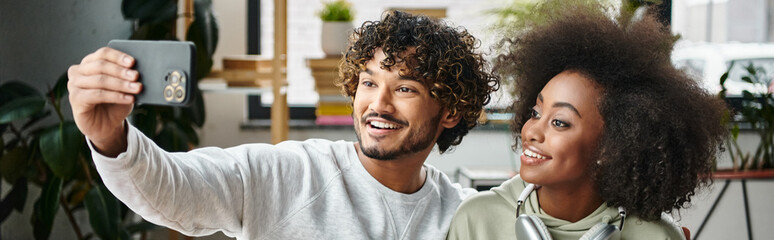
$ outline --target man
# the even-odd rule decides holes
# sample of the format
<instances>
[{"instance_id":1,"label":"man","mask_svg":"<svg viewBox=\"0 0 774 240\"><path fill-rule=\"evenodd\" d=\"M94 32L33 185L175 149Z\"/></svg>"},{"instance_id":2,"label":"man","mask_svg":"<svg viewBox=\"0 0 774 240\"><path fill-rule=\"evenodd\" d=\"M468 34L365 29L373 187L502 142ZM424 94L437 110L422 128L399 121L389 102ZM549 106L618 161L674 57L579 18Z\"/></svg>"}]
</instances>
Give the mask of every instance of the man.
<instances>
[{"instance_id":1,"label":"man","mask_svg":"<svg viewBox=\"0 0 774 240\"><path fill-rule=\"evenodd\" d=\"M276 145L250 144L226 149L204 148L184 153L166 153L124 120L132 109L133 95L141 90L131 56L112 49L103 48L85 57L80 65L73 66L68 70L70 98L76 123L89 140L95 163L107 187L129 207L149 221L172 228L189 235L205 235L220 231L239 239L437 239L445 238L452 215L463 198L471 194L472 190L463 190L435 168L423 164L436 142L441 152L458 143L473 126L482 108L489 100L489 94L498 88L498 80L485 71L482 56L473 52L476 40L465 31L459 31L436 20L399 12L389 12L379 21L366 23L356 30L340 71L344 90L353 99L354 119L358 142L320 140L288 141Z\"/></svg>"}]
</instances>

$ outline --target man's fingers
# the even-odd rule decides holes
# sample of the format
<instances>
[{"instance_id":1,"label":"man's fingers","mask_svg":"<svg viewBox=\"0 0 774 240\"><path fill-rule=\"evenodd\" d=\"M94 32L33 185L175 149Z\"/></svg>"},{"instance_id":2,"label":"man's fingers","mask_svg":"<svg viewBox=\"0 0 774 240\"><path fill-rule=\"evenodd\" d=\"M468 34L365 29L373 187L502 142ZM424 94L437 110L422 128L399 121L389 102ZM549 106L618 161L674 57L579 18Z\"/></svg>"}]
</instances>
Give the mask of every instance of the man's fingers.
<instances>
[{"instance_id":1,"label":"man's fingers","mask_svg":"<svg viewBox=\"0 0 774 240\"><path fill-rule=\"evenodd\" d=\"M138 78L138 71L130 69L134 63L134 58L124 53L114 49L106 47L104 47L88 55L83 59L80 65L76 66L75 70L77 70L78 74L87 76L92 75L98 75L103 74L132 81L136 81Z\"/></svg>"},{"instance_id":2,"label":"man's fingers","mask_svg":"<svg viewBox=\"0 0 774 240\"><path fill-rule=\"evenodd\" d=\"M77 69L79 74L84 76L95 75L99 75L103 74L131 81L136 81L138 78L138 71L130 69L112 62L102 59L98 59L98 60L86 62L79 65Z\"/></svg>"},{"instance_id":3,"label":"man's fingers","mask_svg":"<svg viewBox=\"0 0 774 240\"><path fill-rule=\"evenodd\" d=\"M142 87L141 83L132 81L129 81L111 76L105 75L94 75L90 76L82 76L77 79L77 81L70 81L69 83L72 87L82 89L102 89L104 90L120 92L124 94L136 94L140 92Z\"/></svg>"},{"instance_id":4,"label":"man's fingers","mask_svg":"<svg viewBox=\"0 0 774 240\"><path fill-rule=\"evenodd\" d=\"M134 63L134 58L129 55L114 49L107 47L102 47L93 53L88 55L82 60L81 64L88 62L99 60L104 60L118 64L126 68L130 68Z\"/></svg>"},{"instance_id":5,"label":"man's fingers","mask_svg":"<svg viewBox=\"0 0 774 240\"><path fill-rule=\"evenodd\" d=\"M81 89L73 95L71 93L71 102L77 102L82 104L91 105L106 104L104 103L113 104L133 104L134 100L134 96L130 94L126 94L118 92L101 89Z\"/></svg>"}]
</instances>

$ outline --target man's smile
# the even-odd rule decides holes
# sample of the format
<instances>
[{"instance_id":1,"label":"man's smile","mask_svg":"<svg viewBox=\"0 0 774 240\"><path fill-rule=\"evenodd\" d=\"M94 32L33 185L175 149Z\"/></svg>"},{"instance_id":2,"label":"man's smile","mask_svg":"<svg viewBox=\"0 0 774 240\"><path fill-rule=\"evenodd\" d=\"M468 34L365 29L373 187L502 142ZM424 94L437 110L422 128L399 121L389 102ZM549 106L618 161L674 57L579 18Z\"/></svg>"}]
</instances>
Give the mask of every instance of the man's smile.
<instances>
[{"instance_id":1,"label":"man's smile","mask_svg":"<svg viewBox=\"0 0 774 240\"><path fill-rule=\"evenodd\" d=\"M405 124L403 124L396 122L387 120L383 118L373 117L369 117L364 121L366 126L367 131L369 135L376 138L380 138L404 128Z\"/></svg>"}]
</instances>

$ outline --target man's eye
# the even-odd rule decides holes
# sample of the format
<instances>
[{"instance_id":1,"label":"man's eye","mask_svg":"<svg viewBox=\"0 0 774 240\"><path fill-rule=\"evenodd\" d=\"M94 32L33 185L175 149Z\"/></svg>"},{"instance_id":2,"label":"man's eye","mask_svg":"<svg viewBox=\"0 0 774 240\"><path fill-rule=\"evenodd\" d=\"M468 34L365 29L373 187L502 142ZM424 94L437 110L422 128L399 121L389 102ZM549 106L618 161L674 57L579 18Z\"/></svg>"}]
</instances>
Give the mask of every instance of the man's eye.
<instances>
[{"instance_id":1,"label":"man's eye","mask_svg":"<svg viewBox=\"0 0 774 240\"><path fill-rule=\"evenodd\" d=\"M571 126L567 123L560 120L556 120L556 119L552 121L552 125L556 127L563 128L565 128Z\"/></svg>"},{"instance_id":2,"label":"man's eye","mask_svg":"<svg viewBox=\"0 0 774 240\"><path fill-rule=\"evenodd\" d=\"M531 109L530 116L531 118L535 119L539 119L540 117L540 113L535 110L536 109Z\"/></svg>"},{"instance_id":3,"label":"man's eye","mask_svg":"<svg viewBox=\"0 0 774 240\"><path fill-rule=\"evenodd\" d=\"M401 87L397 90L400 92L413 92L413 90L407 87Z\"/></svg>"},{"instance_id":4,"label":"man's eye","mask_svg":"<svg viewBox=\"0 0 774 240\"><path fill-rule=\"evenodd\" d=\"M369 81L365 81L361 83L363 85L367 87L371 87L374 86L374 83Z\"/></svg>"}]
</instances>

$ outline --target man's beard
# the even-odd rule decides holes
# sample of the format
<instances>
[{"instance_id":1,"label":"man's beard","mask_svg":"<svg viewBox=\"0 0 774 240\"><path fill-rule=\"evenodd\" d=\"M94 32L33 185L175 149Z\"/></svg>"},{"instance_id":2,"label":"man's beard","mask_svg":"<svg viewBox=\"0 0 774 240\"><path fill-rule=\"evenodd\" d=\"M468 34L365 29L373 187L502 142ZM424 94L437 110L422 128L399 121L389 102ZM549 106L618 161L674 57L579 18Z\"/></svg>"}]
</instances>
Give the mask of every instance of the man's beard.
<instances>
[{"instance_id":1,"label":"man's beard","mask_svg":"<svg viewBox=\"0 0 774 240\"><path fill-rule=\"evenodd\" d=\"M441 114L440 112L430 120L426 122L420 127L415 129L416 132L408 135L408 139L401 144L399 148L391 151L383 149L380 149L377 145L368 148L364 147L361 137L361 133L359 130L363 123L365 123L367 117L376 116L380 117L386 120L397 122L402 122L389 115L372 113L363 116L355 129L357 139L361 150L367 157L379 160L393 160L403 156L419 152L435 144L435 132L440 122Z\"/></svg>"}]
</instances>

